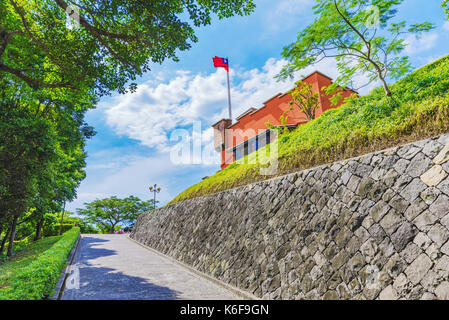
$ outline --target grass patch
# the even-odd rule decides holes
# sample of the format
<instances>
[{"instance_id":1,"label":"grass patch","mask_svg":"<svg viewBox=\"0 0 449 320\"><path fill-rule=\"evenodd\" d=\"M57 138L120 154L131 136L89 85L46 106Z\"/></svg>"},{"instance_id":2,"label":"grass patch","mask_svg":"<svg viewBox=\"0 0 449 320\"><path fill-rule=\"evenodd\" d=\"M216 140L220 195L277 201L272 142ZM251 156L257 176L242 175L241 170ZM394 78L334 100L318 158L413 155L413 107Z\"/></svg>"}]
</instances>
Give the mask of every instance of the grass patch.
<instances>
[{"instance_id":1,"label":"grass patch","mask_svg":"<svg viewBox=\"0 0 449 320\"><path fill-rule=\"evenodd\" d=\"M316 119L299 127L291 132L279 136L279 160L277 176L376 151L386 148L438 135L449 131L449 55L411 73L391 86L392 98L386 97L382 88L377 88L367 95L351 101L336 109L329 110ZM241 164L235 163L187 189L174 198L169 204L196 197L203 196L273 177L259 174L263 164L248 164L253 157L257 157L259 152L266 152L263 148L244 158Z\"/></svg>"},{"instance_id":2,"label":"grass patch","mask_svg":"<svg viewBox=\"0 0 449 320\"><path fill-rule=\"evenodd\" d=\"M73 228L62 235L44 238L33 243L0 266L0 300L36 300L43 299L51 295L55 287L63 268L64 268L68 255L72 249L79 235L79 228Z\"/></svg>"},{"instance_id":3,"label":"grass patch","mask_svg":"<svg viewBox=\"0 0 449 320\"><path fill-rule=\"evenodd\" d=\"M41 239L33 243L19 251L10 259L0 265L0 288L6 288L10 286L10 282L14 274L21 272L27 266L38 258L41 254L47 250L57 242L62 236L54 236ZM2 296L2 292L0 289L0 296Z\"/></svg>"}]
</instances>

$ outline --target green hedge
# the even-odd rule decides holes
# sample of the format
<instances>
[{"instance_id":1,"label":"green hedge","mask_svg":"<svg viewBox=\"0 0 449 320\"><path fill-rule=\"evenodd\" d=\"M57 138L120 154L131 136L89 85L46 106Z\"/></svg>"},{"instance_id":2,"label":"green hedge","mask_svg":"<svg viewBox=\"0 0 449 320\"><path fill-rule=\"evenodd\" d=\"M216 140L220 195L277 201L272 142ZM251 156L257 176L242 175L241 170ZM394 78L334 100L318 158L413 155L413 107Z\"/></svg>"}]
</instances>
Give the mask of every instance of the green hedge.
<instances>
[{"instance_id":1,"label":"green hedge","mask_svg":"<svg viewBox=\"0 0 449 320\"><path fill-rule=\"evenodd\" d=\"M59 241L41 255L33 262L21 270L13 276L9 290L2 296L0 296L0 300L37 300L44 299L52 294L63 269L66 263L68 255L72 249L80 233L79 228L74 228L64 233Z\"/></svg>"}]
</instances>

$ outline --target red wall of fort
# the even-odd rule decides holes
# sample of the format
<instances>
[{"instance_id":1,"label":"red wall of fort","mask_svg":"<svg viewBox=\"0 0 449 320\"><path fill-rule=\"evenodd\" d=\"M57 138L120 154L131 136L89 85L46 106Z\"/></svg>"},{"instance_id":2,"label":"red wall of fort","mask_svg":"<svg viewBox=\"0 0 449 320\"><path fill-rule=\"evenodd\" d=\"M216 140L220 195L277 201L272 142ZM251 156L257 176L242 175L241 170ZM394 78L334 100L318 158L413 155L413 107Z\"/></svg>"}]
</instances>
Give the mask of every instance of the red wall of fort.
<instances>
[{"instance_id":1,"label":"red wall of fort","mask_svg":"<svg viewBox=\"0 0 449 320\"><path fill-rule=\"evenodd\" d=\"M283 94L280 93L263 103L263 107L251 111L237 119L237 121L227 128L226 132L227 136L226 138L227 144L221 152L221 168L224 169L235 160L232 148L255 136L263 130L268 129L266 122L270 122L273 125L282 125L280 118L284 112L290 108L291 95L287 93ZM319 93L319 106L316 112L316 118L329 109L338 107L344 102L342 101L336 106L332 106L328 96L322 91L323 87L328 86L332 83L332 79L317 71L302 80L312 84L312 90ZM293 106L293 110L287 113L287 125L299 125L306 122L306 117L304 113L299 112L298 107ZM344 98L349 96L355 92L349 89L344 89L342 93Z\"/></svg>"}]
</instances>

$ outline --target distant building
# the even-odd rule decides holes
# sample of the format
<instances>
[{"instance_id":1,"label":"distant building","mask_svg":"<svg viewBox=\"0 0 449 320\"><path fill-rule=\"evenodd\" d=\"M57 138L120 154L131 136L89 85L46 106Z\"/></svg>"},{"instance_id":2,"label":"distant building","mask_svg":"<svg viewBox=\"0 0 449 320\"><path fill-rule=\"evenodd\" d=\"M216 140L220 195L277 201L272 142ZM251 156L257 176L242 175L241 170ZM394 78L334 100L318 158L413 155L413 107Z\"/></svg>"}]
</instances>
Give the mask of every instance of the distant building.
<instances>
[{"instance_id":1,"label":"distant building","mask_svg":"<svg viewBox=\"0 0 449 320\"><path fill-rule=\"evenodd\" d=\"M287 93L282 94L280 93L265 102L260 109L251 108L236 118L237 121L233 124L231 119L222 119L213 125L214 131L214 139L215 149L221 153L221 169L223 169L233 162L257 150L273 140L270 136L270 131L266 124L268 122L275 126L282 126L280 118L284 112L290 108L291 95ZM338 107L344 102L342 101L336 106L332 106L328 96L322 91L323 87L328 86L332 83L332 79L316 70L315 72L304 78L303 81L312 84L312 90L319 93L319 106L315 113L316 118L329 109ZM287 120L286 125L291 128L307 122L305 114L299 111L297 107L293 106L293 110L287 113ZM343 89L343 97L347 97L356 92L349 89Z\"/></svg>"}]
</instances>

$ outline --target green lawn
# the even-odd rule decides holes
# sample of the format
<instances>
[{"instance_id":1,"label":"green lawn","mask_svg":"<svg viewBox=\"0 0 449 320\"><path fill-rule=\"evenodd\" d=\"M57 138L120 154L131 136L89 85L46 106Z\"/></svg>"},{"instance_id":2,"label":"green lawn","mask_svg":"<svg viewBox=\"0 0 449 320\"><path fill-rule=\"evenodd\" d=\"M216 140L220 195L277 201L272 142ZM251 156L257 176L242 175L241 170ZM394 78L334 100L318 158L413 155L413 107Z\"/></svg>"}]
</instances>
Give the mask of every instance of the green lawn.
<instances>
[{"instance_id":1,"label":"green lawn","mask_svg":"<svg viewBox=\"0 0 449 320\"><path fill-rule=\"evenodd\" d=\"M279 163L276 176L380 150L385 148L449 132L449 56L446 56L408 75L391 86L393 98L386 97L382 88L377 88L369 94L351 101L336 109L329 110L316 119L288 133L279 136ZM248 164L248 160L253 159L261 152L266 152L263 148L242 159L247 163L235 163L187 189L174 198L169 204L200 196L202 196L273 177L260 175L261 164Z\"/></svg>"},{"instance_id":2,"label":"green lawn","mask_svg":"<svg viewBox=\"0 0 449 320\"><path fill-rule=\"evenodd\" d=\"M29 245L3 264L0 267L0 300L36 300L45 299L52 294L63 269L66 264L68 255L74 246L80 234L80 229L75 227L60 236L55 236L44 238Z\"/></svg>"},{"instance_id":3,"label":"green lawn","mask_svg":"<svg viewBox=\"0 0 449 320\"><path fill-rule=\"evenodd\" d=\"M13 276L18 273L39 257L44 252L54 245L62 236L53 236L51 237L43 238L31 244L24 249L17 253L9 260L0 265L0 298L7 290L10 285L10 281Z\"/></svg>"}]
</instances>

